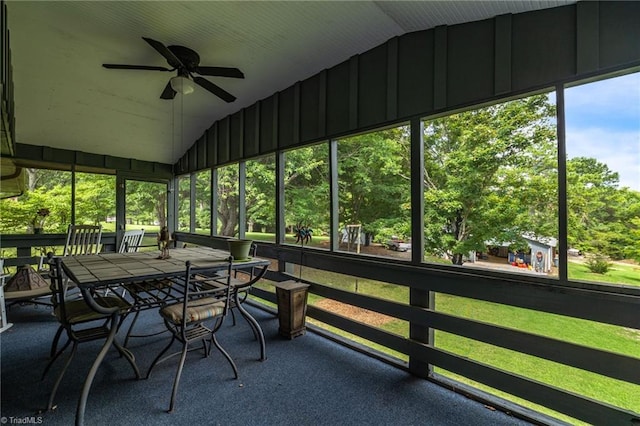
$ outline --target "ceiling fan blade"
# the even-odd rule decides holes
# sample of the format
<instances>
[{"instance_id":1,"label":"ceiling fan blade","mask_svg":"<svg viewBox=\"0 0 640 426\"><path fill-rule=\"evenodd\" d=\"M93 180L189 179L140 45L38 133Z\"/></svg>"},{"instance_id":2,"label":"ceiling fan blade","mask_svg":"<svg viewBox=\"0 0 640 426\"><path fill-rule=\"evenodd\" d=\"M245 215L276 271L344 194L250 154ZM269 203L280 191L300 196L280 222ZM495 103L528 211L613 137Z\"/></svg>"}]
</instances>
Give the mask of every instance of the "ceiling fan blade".
<instances>
[{"instance_id":1,"label":"ceiling fan blade","mask_svg":"<svg viewBox=\"0 0 640 426\"><path fill-rule=\"evenodd\" d=\"M152 39L144 37L141 37L149 44L165 58L171 67L175 68L183 68L184 66L180 60L162 43Z\"/></svg>"},{"instance_id":2,"label":"ceiling fan blade","mask_svg":"<svg viewBox=\"0 0 640 426\"><path fill-rule=\"evenodd\" d=\"M229 103L235 101L235 97L223 89L207 80L202 77L194 77L193 79L197 84L219 97L225 101Z\"/></svg>"},{"instance_id":3,"label":"ceiling fan blade","mask_svg":"<svg viewBox=\"0 0 640 426\"><path fill-rule=\"evenodd\" d=\"M162 99L170 100L174 98L177 92L173 90L171 86L171 82L169 81L165 87L160 97Z\"/></svg>"},{"instance_id":4,"label":"ceiling fan blade","mask_svg":"<svg viewBox=\"0 0 640 426\"><path fill-rule=\"evenodd\" d=\"M103 67L110 69L123 69L144 70L167 71L174 71L164 67L155 66L135 65L113 64L102 64Z\"/></svg>"},{"instance_id":5,"label":"ceiling fan blade","mask_svg":"<svg viewBox=\"0 0 640 426\"><path fill-rule=\"evenodd\" d=\"M235 78L244 78L244 74L238 68L216 67L200 66L196 68L195 72L202 75L213 76L217 76Z\"/></svg>"}]
</instances>

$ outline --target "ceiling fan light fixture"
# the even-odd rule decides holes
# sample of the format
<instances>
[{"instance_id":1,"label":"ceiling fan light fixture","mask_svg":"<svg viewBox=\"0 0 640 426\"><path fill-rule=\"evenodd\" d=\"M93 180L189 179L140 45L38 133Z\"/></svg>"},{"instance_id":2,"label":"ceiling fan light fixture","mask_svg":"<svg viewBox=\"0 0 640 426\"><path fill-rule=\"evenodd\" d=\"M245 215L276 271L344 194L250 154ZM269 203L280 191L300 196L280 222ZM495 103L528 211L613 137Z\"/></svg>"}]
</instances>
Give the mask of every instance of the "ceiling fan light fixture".
<instances>
[{"instance_id":1,"label":"ceiling fan light fixture","mask_svg":"<svg viewBox=\"0 0 640 426\"><path fill-rule=\"evenodd\" d=\"M195 87L194 82L190 79L183 76L177 76L170 79L171 88L178 93L185 95L189 94L193 92Z\"/></svg>"}]
</instances>

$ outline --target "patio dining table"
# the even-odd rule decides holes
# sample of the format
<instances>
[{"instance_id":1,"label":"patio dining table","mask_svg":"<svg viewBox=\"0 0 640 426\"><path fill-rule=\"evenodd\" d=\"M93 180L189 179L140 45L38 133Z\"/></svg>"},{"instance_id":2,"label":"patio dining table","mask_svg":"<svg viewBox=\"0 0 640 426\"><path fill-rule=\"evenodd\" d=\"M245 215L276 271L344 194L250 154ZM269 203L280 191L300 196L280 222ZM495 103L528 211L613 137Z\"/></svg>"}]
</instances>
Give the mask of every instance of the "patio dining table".
<instances>
[{"instance_id":1,"label":"patio dining table","mask_svg":"<svg viewBox=\"0 0 640 426\"><path fill-rule=\"evenodd\" d=\"M135 284L146 283L154 284L169 279L178 279L184 276L186 269L186 261L190 261L192 269L199 273L214 276L218 272L227 269L229 255L228 251L204 247L189 247L170 250L170 258L158 258L158 252L107 253L95 255L61 257L61 265L64 272L78 287L88 305L97 312L111 316L111 328L109 334L86 377L76 411L76 425L83 425L86 405L90 389L96 373L108 350L115 340L120 319L124 313L117 308L108 308L97 304L92 294L96 291L113 290ZM261 346L261 359L265 359L265 344L264 335L259 324L243 307L238 298L238 292L249 288L265 274L271 261L254 257L242 260L233 260L232 269L257 268L257 273L248 281L240 287L236 286L234 296L237 308L258 334ZM132 311L156 308L178 299L179 295L165 290L160 297L133 297Z\"/></svg>"}]
</instances>

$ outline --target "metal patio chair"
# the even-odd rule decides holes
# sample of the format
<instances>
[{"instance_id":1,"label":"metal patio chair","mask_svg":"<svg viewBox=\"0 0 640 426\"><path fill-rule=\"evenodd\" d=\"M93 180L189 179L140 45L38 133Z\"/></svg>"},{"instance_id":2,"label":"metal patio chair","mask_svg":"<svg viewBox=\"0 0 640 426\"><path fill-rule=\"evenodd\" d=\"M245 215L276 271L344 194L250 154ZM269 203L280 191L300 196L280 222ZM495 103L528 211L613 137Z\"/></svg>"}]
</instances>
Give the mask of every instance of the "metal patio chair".
<instances>
[{"instance_id":1,"label":"metal patio chair","mask_svg":"<svg viewBox=\"0 0 640 426\"><path fill-rule=\"evenodd\" d=\"M99 253L101 249L102 225L81 225L69 224L67 231L67 236L62 256L95 255ZM61 324L55 336L51 348L50 355L53 359L56 353L58 342L65 328ZM45 265L50 262L53 257L51 253L41 258L41 265ZM69 297L66 293L69 289L69 277L63 277L65 282L63 287L65 292L65 298ZM78 298L80 296L75 294L74 298Z\"/></svg>"},{"instance_id":2,"label":"metal patio chair","mask_svg":"<svg viewBox=\"0 0 640 426\"><path fill-rule=\"evenodd\" d=\"M98 313L89 306L82 297L70 300L66 297L68 281L62 270L60 257L57 257L50 262L51 269L50 273L53 308L54 315L60 324L55 341L56 345L62 331L66 331L67 341L62 348L55 353L45 368L41 380L45 378L52 366L68 346L72 344L71 352L53 386L47 405L47 410L53 410L55 396L58 388L77 351L77 347L81 343L103 339L107 339L112 327L119 327L131 306L124 300L115 296L106 296L94 295L96 303L104 307L115 308L125 315L116 315ZM114 340L114 345L117 349L127 360L133 369L137 379L141 377L133 355ZM116 317L121 319L116 321Z\"/></svg>"},{"instance_id":3,"label":"metal patio chair","mask_svg":"<svg viewBox=\"0 0 640 426\"><path fill-rule=\"evenodd\" d=\"M101 251L101 247L102 225L79 225L69 224L67 232L67 237L64 250L62 256L71 256L97 254Z\"/></svg>"},{"instance_id":4,"label":"metal patio chair","mask_svg":"<svg viewBox=\"0 0 640 426\"><path fill-rule=\"evenodd\" d=\"M231 276L232 256L227 260L227 285L223 287L202 286L208 284L212 279L191 268L190 262L186 262L186 271L183 282L178 284L182 287L182 301L168 305L161 309L160 313L166 327L171 333L172 337L169 343L158 355L150 366L147 376L149 378L153 369L160 363L176 355L181 355L173 385L169 409L169 414L174 411L176 396L180 379L190 345L201 341L204 356L208 358L213 345L222 353L232 367L235 379L239 378L237 368L233 360L216 339L216 333L220 328L229 310L232 297L232 288L229 282ZM164 356L176 340L182 345L182 351Z\"/></svg>"},{"instance_id":5,"label":"metal patio chair","mask_svg":"<svg viewBox=\"0 0 640 426\"><path fill-rule=\"evenodd\" d=\"M142 229L139 230L129 230L125 231L119 248L119 253L136 252L141 247L143 238L146 230Z\"/></svg>"}]
</instances>

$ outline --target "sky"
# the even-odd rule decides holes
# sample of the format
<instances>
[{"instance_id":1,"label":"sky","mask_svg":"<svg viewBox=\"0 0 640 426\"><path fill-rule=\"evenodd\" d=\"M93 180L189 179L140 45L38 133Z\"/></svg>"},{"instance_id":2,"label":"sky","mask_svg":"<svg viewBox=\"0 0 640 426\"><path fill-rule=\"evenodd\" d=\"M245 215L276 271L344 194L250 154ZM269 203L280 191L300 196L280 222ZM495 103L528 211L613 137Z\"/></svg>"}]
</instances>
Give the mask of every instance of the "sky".
<instances>
[{"instance_id":1,"label":"sky","mask_svg":"<svg viewBox=\"0 0 640 426\"><path fill-rule=\"evenodd\" d=\"M595 158L608 166L610 170L619 173L619 186L640 191L640 72L569 88L565 90L566 142L568 158L581 156Z\"/></svg>"}]
</instances>

